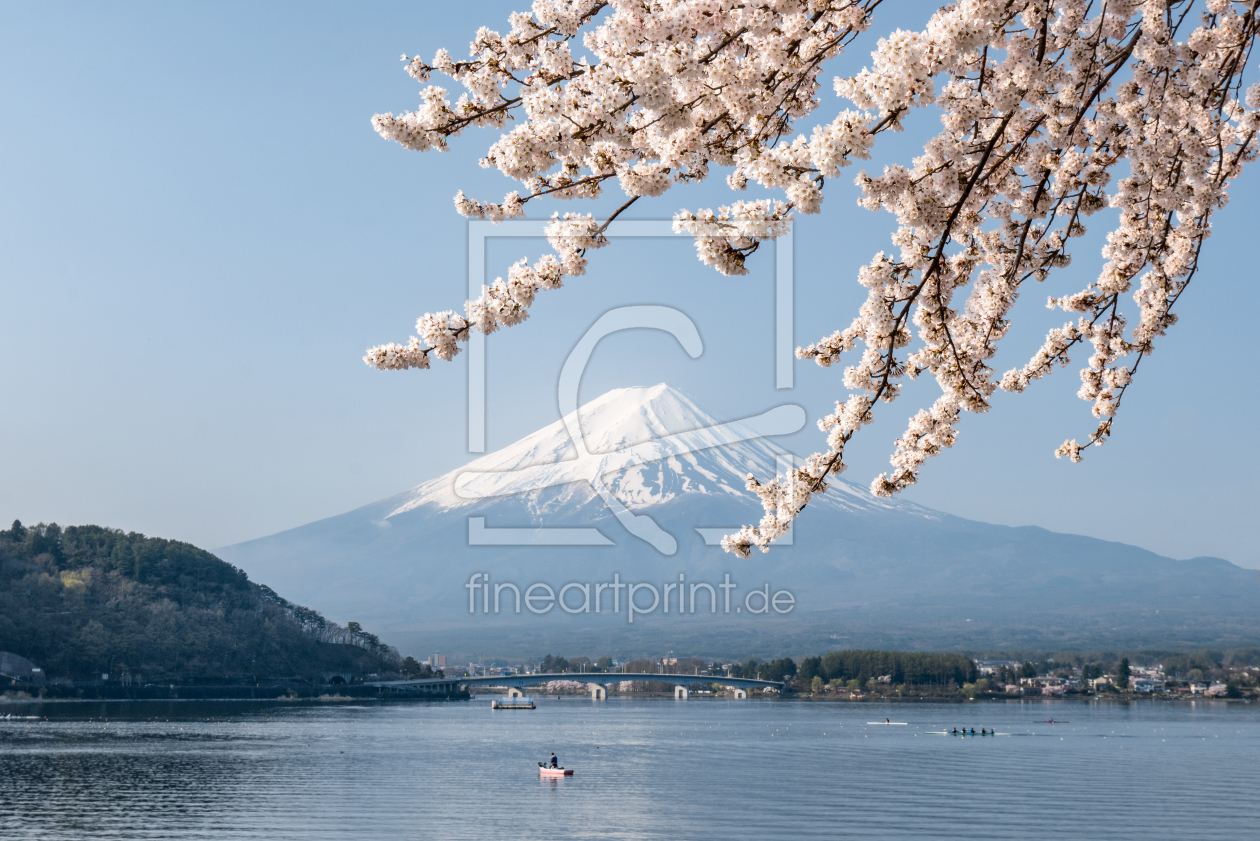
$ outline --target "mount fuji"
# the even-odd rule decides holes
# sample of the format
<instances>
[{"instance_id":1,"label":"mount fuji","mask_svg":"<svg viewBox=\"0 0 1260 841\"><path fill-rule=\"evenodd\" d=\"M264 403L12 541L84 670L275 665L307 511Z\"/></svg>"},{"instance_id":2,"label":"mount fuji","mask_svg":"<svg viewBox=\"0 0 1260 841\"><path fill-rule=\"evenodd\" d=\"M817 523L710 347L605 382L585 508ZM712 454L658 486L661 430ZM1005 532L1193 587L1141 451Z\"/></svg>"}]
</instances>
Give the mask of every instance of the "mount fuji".
<instances>
[{"instance_id":1,"label":"mount fuji","mask_svg":"<svg viewBox=\"0 0 1260 841\"><path fill-rule=\"evenodd\" d=\"M404 650L536 655L544 651L636 653L661 649L735 656L845 647L1045 648L1162 647L1232 644L1260 640L1257 574L1212 557L1177 561L1131 546L1031 527L1011 528L966 520L899 500L883 500L842 479L814 500L785 543L744 561L722 551L715 539L761 517L760 504L743 486L746 474L769 475L792 456L768 438L798 430L806 418L797 407L784 407L736 422L720 423L683 393L664 385L613 390L514 444L382 501L292 530L218 550L217 554L286 595L340 619L361 621ZM591 588L610 581L651 583L666 607L630 618L617 590L594 591L599 613L592 609ZM567 584L588 585L584 612L581 588L545 611L521 610L515 593L539 582L555 593ZM718 611L723 580L739 586ZM763 593L790 592L770 611ZM644 587L638 604L649 604L653 595Z\"/></svg>"}]
</instances>

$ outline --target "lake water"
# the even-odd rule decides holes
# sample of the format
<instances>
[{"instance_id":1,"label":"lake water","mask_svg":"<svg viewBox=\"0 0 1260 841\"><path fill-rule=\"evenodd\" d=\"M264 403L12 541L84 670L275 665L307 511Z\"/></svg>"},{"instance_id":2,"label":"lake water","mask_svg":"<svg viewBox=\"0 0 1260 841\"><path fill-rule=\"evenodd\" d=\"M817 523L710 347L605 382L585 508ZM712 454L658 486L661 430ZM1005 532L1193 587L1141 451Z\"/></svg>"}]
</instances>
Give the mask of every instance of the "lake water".
<instances>
[{"instance_id":1,"label":"lake water","mask_svg":"<svg viewBox=\"0 0 1260 841\"><path fill-rule=\"evenodd\" d=\"M342 839L947 838L1081 836L1114 839L1255 837L1260 804L1260 706L1219 703L982 702L959 704L817 703L797 700L539 699L536 711L492 711L485 696L470 702L371 705L205 702L0 704L0 712L47 715L48 722L0 722L0 839ZM541 781L535 765L553 749L575 776ZM965 726L1011 734L988 738L944 736L929 732ZM908 726L868 726L887 717Z\"/></svg>"}]
</instances>

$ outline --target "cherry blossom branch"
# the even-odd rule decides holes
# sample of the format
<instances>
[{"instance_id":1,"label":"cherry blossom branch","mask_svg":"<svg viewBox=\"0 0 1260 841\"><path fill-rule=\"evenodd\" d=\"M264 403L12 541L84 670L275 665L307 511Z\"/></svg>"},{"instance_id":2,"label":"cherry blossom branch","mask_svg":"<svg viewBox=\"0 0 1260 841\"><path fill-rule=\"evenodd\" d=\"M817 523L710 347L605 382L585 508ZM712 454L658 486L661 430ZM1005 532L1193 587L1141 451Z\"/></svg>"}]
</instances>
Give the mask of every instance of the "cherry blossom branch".
<instances>
[{"instance_id":1,"label":"cherry blossom branch","mask_svg":"<svg viewBox=\"0 0 1260 841\"><path fill-rule=\"evenodd\" d=\"M966 0L941 8L920 31L896 30L878 41L869 67L833 86L853 107L792 138L795 122L817 109L820 68L868 29L879 0L672 0L624 0L608 5L587 0L535 0L533 13L514 15L508 35L479 30L469 61L456 63L441 51L430 66L412 58L407 71L423 82L434 69L454 77L468 93L452 106L441 88L428 87L418 111L374 118L379 133L412 149L441 149L467 126L499 126L525 118L493 144L483 162L526 186L495 204L456 196L459 213L493 221L519 216L534 197L594 198L615 178L628 200L602 222L582 214L554 214L546 232L553 251L531 266L521 260L463 309L424 315L408 344L374 347L364 359L376 368L428 367L430 356L451 359L474 329L486 333L524 321L537 293L585 272L589 249L604 247L609 224L632 204L726 167L731 189L759 188L784 194L674 214L675 229L693 235L699 259L725 274L741 274L761 243L785 233L795 215L821 213L825 187L853 161L866 159L880 134L897 129L911 109L936 105L944 128L911 164L856 178L865 208L889 210L899 220L891 254L879 253L858 274L869 295L851 325L797 352L828 367L862 344L865 348L843 371L848 396L819 422L828 444L796 470L764 482L748 477L766 512L762 520L723 541L737 555L767 548L844 467L843 452L857 431L873 421L875 404L897 400L905 376L933 375L942 393L932 405L917 412L893 449L892 470L871 483L874 494L890 495L914 484L925 461L955 443L962 412L988 412L994 390L1017 392L1064 364L1078 343L1092 346L1079 396L1091 402L1099 424L1085 445L1067 442L1058 454L1071 456L1106 439L1141 360L1176 319L1172 309L1197 271L1199 255L1231 182L1257 154L1260 84L1243 91L1243 74L1256 40L1258 0ZM1060 291L1049 306L1078 314L1075 322L1048 332L1042 347L1025 366L998 377L991 366L1024 283L1058 278L1071 261L1069 241L1086 233L1083 219L1110 205L1120 218L1106 240L1104 269L1085 289ZM574 61L568 43L581 32L589 59Z\"/></svg>"}]
</instances>

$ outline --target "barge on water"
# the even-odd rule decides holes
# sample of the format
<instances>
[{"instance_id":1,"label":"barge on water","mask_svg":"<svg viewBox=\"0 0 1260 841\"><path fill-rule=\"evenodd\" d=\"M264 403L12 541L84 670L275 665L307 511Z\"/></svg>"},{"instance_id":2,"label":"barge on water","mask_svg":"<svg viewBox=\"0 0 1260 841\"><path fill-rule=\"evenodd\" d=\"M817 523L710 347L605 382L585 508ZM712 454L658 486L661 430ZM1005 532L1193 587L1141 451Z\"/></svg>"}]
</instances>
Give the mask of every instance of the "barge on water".
<instances>
[{"instance_id":1,"label":"barge on water","mask_svg":"<svg viewBox=\"0 0 1260 841\"><path fill-rule=\"evenodd\" d=\"M535 709L535 705L532 698L527 696L516 696L518 697L497 698L492 701L492 709Z\"/></svg>"}]
</instances>

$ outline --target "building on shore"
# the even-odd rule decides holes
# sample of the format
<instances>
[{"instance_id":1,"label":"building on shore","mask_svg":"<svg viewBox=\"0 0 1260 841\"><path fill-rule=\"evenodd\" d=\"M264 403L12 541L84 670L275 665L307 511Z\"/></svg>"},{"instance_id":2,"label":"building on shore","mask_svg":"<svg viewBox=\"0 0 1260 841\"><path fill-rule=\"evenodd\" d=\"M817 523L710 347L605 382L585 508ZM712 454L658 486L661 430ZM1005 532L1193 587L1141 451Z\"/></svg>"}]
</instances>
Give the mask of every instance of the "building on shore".
<instances>
[{"instance_id":1,"label":"building on shore","mask_svg":"<svg viewBox=\"0 0 1260 841\"><path fill-rule=\"evenodd\" d=\"M44 674L42 670L29 660L19 655L5 651L0 651L0 679L6 679L10 681L19 681L25 683L44 683Z\"/></svg>"}]
</instances>

